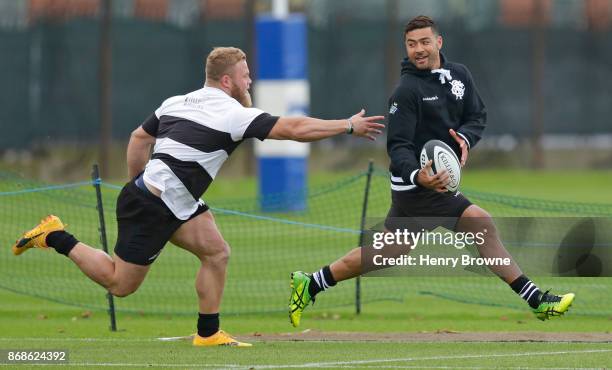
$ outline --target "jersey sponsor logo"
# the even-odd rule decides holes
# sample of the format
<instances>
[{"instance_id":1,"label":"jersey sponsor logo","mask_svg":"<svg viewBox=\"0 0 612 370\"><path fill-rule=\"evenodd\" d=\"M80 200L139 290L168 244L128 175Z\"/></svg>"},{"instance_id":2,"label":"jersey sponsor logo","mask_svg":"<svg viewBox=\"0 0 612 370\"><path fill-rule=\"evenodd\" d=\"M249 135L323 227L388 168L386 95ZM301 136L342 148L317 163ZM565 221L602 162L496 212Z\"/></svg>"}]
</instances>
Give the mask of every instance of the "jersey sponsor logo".
<instances>
[{"instance_id":1,"label":"jersey sponsor logo","mask_svg":"<svg viewBox=\"0 0 612 370\"><path fill-rule=\"evenodd\" d=\"M395 114L398 109L398 107L397 102L394 102L391 106L389 112L389 114Z\"/></svg>"},{"instance_id":2,"label":"jersey sponsor logo","mask_svg":"<svg viewBox=\"0 0 612 370\"><path fill-rule=\"evenodd\" d=\"M463 98L465 90L465 87L463 83L459 80L452 80L451 82L450 80L451 88L451 92L456 98L456 100L461 99Z\"/></svg>"},{"instance_id":3,"label":"jersey sponsor logo","mask_svg":"<svg viewBox=\"0 0 612 370\"><path fill-rule=\"evenodd\" d=\"M438 100L438 96L436 95L437 96L427 97L423 97L422 100L425 101L434 101Z\"/></svg>"},{"instance_id":4,"label":"jersey sponsor logo","mask_svg":"<svg viewBox=\"0 0 612 370\"><path fill-rule=\"evenodd\" d=\"M204 106L203 104L205 100L205 98L190 97L186 96L185 95L184 102L184 106L189 106L195 108L195 109L204 110Z\"/></svg>"}]
</instances>

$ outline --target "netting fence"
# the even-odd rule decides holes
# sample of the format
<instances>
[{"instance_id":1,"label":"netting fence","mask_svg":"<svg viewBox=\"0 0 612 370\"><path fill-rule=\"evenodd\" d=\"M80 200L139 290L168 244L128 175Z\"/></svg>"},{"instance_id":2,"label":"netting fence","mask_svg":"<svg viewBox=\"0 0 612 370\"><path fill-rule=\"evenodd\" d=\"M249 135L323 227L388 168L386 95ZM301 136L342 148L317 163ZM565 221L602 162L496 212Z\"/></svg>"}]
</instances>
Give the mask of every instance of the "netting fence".
<instances>
[{"instance_id":1,"label":"netting fence","mask_svg":"<svg viewBox=\"0 0 612 370\"><path fill-rule=\"evenodd\" d=\"M261 213L257 198L220 200L210 204L219 227L232 249L223 304L224 314L241 314L285 311L289 292L289 272L296 270L313 271L345 254L350 249L358 245L364 192L368 173L363 172L332 183L309 188L307 210L300 213ZM54 251L35 250L18 257L12 255L10 247L21 232L49 213L59 215L76 237L90 245L100 247L99 222L93 181L51 186L24 179L9 173L0 173L0 287L15 292L66 304L100 310L109 308L104 289L84 277L76 266ZM402 300L415 294L428 294L454 300L486 305L524 308L524 302L510 291L508 286L495 277L397 277L393 278L362 278L361 283L361 299L363 303L381 300ZM173 314L192 314L198 305L193 282L200 263L192 254L168 244L151 269L141 288L133 295L115 300L116 311ZM494 216L612 216L612 205L547 201L466 190L462 192ZM610 315L612 311L612 296L601 293L612 289L612 278L556 278L537 279L542 288L554 287L555 291L573 291L579 296L574 313L585 315ZM387 171L376 170L372 173L367 211L368 217L384 217L391 202ZM121 187L101 181L102 197L109 245L112 250L116 237L115 200ZM334 290L317 301L316 310L355 304L355 284L351 281L339 284Z\"/></svg>"}]
</instances>

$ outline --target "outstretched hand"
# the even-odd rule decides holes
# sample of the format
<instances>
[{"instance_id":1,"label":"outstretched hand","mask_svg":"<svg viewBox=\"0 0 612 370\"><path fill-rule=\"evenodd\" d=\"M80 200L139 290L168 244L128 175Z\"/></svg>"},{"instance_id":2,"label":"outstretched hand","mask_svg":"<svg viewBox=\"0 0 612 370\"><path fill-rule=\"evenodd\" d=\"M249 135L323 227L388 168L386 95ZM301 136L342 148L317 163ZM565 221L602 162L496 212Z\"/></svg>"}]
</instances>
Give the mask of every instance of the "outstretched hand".
<instances>
[{"instance_id":1,"label":"outstretched hand","mask_svg":"<svg viewBox=\"0 0 612 370\"><path fill-rule=\"evenodd\" d=\"M353 135L354 135L370 139L371 140L376 140L376 136L382 134L383 124L376 122L383 120L385 116L372 116L366 117L364 108L361 111L354 115L350 118L353 128Z\"/></svg>"},{"instance_id":2,"label":"outstretched hand","mask_svg":"<svg viewBox=\"0 0 612 370\"><path fill-rule=\"evenodd\" d=\"M449 129L449 133L458 144L461 149L461 155L460 164L462 168L465 164L467 160L468 154L468 148L467 144L464 139L459 136L453 129Z\"/></svg>"}]
</instances>

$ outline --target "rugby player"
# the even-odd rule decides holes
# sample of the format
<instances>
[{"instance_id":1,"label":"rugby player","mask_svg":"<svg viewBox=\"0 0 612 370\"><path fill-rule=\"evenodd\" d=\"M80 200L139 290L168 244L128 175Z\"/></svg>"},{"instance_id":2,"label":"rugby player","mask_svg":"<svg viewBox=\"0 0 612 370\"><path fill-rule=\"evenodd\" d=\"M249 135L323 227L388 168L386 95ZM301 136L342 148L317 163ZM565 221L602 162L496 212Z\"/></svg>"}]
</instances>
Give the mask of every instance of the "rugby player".
<instances>
[{"instance_id":1,"label":"rugby player","mask_svg":"<svg viewBox=\"0 0 612 370\"><path fill-rule=\"evenodd\" d=\"M446 170L430 176L431 161L422 169L419 162L419 153L426 142L433 139L445 141L456 153L463 167L466 163L469 152L480 140L486 124L486 113L485 106L477 90L471 74L464 65L448 61L440 51L443 45L443 39L431 17L419 16L407 22L404 31L404 38L407 55L401 65L401 75L398 85L389 100L389 108L387 132L387 149L390 160L390 183L392 195L392 202L385 221L385 230L392 231L402 228L402 221L425 218L439 219L440 224L428 224L429 229L442 226L455 231L468 232L478 232L486 229L485 242L477 247L481 257L510 259L511 264L490 266L490 270L498 276L531 307L537 318L544 320L564 314L574 300L574 293L559 296L543 291L523 273L502 244L491 216L483 209L472 203L461 192L449 193L445 187L450 180ZM361 248L357 247L336 261L311 274L296 270L291 275L291 294L289 304L289 315L292 325L298 327L303 310L321 292L333 287L338 282L359 276L363 270Z\"/></svg>"},{"instance_id":2,"label":"rugby player","mask_svg":"<svg viewBox=\"0 0 612 370\"><path fill-rule=\"evenodd\" d=\"M86 276L102 286L115 296L124 297L134 293L144 280L151 265L159 257L167 241L190 252L201 262L195 283L199 304L199 315L193 344L197 346L213 346L217 345L250 346L235 339L220 329L219 314L225 280L230 248L219 231L209 207L200 199L214 179L223 163L242 142L248 138L287 140L310 142L338 135L348 134L373 140L381 133L383 116L366 117L364 109L347 119L325 120L307 117L277 117L253 107L249 91L251 80L245 54L240 49L231 47L218 47L208 55L205 66L206 82L201 89L186 94L168 98L132 133L127 149L127 159L130 181L123 188L118 197L116 210L118 234L113 257L81 242L68 232L59 217L51 215L43 219L40 224L24 234L12 248L14 255L20 255L32 247L51 248L71 259Z\"/></svg>"}]
</instances>

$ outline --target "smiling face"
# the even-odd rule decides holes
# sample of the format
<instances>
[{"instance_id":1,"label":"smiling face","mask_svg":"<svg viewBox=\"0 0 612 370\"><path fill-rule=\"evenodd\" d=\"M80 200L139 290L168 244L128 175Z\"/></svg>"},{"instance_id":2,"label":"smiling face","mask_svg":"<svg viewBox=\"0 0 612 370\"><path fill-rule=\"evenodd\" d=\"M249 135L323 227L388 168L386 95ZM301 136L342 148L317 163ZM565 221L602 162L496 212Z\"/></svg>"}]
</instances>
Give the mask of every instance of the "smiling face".
<instances>
[{"instance_id":1,"label":"smiling face","mask_svg":"<svg viewBox=\"0 0 612 370\"><path fill-rule=\"evenodd\" d=\"M433 31L431 27L413 29L405 34L405 44L408 58L419 70L430 70L440 68L440 50L442 47L442 37Z\"/></svg>"}]
</instances>

